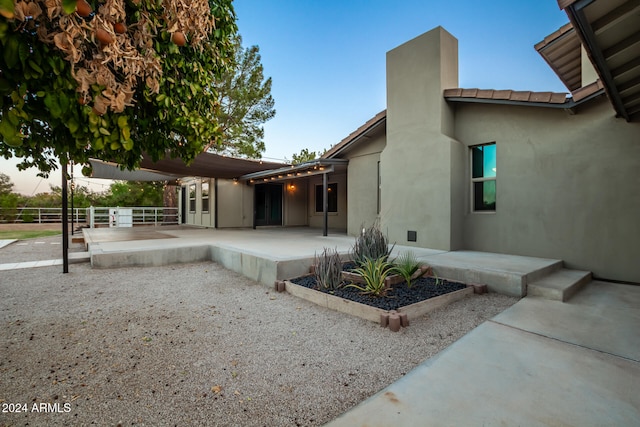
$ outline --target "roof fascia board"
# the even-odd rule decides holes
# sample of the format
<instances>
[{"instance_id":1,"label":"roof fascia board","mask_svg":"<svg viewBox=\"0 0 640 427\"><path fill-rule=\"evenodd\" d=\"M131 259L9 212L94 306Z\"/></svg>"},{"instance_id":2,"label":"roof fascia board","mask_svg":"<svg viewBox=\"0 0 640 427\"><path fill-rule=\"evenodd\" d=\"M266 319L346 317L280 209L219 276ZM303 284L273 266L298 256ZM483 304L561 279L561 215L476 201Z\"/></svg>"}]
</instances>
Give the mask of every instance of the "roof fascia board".
<instances>
[{"instance_id":1,"label":"roof fascia board","mask_svg":"<svg viewBox=\"0 0 640 427\"><path fill-rule=\"evenodd\" d=\"M331 169L335 165L344 165L348 164L348 160L338 159L318 159L295 165L289 166L277 169L268 170L247 174L237 178L244 181L254 179L270 178L272 176L295 173L308 170L315 167L324 167L326 171L328 165ZM292 178L290 175L288 178Z\"/></svg>"},{"instance_id":2,"label":"roof fascia board","mask_svg":"<svg viewBox=\"0 0 640 427\"><path fill-rule=\"evenodd\" d=\"M386 114L370 126L365 129L350 141L339 148L334 152L329 154L331 156L326 158L327 160L332 159L339 154L356 143L369 133L379 128L382 124L386 122Z\"/></svg>"},{"instance_id":3,"label":"roof fascia board","mask_svg":"<svg viewBox=\"0 0 640 427\"><path fill-rule=\"evenodd\" d=\"M612 103L617 114L622 117L627 121L631 120L623 104L621 96L616 87L610 70L607 64L602 50L598 47L594 33L584 13L584 9L596 0L578 0L573 3L565 7L564 9L577 32L589 57L594 65L597 72L604 85L604 89Z\"/></svg>"},{"instance_id":4,"label":"roof fascia board","mask_svg":"<svg viewBox=\"0 0 640 427\"><path fill-rule=\"evenodd\" d=\"M260 177L255 177L247 179L246 177L241 177L239 181L248 181L254 184L289 181L291 180L305 178L313 176L331 173L335 171L334 164L317 170L307 170L294 172L290 171L281 173L279 174L273 173Z\"/></svg>"}]
</instances>

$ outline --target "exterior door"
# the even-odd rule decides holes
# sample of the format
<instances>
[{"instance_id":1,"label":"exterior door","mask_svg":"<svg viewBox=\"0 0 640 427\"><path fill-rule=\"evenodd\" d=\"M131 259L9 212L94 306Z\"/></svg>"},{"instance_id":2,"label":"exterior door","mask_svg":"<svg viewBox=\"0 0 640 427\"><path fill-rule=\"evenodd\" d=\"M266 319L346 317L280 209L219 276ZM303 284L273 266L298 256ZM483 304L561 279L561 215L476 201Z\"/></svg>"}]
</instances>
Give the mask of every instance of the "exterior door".
<instances>
[{"instance_id":1,"label":"exterior door","mask_svg":"<svg viewBox=\"0 0 640 427\"><path fill-rule=\"evenodd\" d=\"M257 184L255 187L255 197L256 215L255 222L256 226L275 225L282 225L283 195L283 184Z\"/></svg>"}]
</instances>

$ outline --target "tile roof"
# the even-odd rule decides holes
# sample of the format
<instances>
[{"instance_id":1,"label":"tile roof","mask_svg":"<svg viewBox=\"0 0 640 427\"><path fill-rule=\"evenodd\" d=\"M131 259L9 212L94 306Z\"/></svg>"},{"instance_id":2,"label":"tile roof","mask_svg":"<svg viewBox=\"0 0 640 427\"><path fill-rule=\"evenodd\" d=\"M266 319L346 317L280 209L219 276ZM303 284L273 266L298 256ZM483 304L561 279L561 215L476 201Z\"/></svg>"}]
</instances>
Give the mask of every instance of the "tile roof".
<instances>
[{"instance_id":1,"label":"tile roof","mask_svg":"<svg viewBox=\"0 0 640 427\"><path fill-rule=\"evenodd\" d=\"M570 91L574 91L582 86L581 42L572 24L567 23L555 32L545 37L541 42L537 43L534 47Z\"/></svg>"},{"instance_id":2,"label":"tile roof","mask_svg":"<svg viewBox=\"0 0 640 427\"><path fill-rule=\"evenodd\" d=\"M454 88L444 90L444 97L447 99L476 99L480 101L484 100L505 101L524 103L545 104L563 104L568 102L567 93L545 92L522 91L506 90L480 89L472 89Z\"/></svg>"}]
</instances>

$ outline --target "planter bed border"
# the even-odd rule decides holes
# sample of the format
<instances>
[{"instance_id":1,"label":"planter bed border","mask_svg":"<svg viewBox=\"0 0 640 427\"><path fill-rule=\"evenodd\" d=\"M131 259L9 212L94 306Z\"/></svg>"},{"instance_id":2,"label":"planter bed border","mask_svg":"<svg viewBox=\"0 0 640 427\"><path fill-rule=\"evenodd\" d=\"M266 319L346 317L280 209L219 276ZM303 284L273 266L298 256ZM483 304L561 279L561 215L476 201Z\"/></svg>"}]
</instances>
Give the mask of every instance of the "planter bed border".
<instances>
[{"instance_id":1,"label":"planter bed border","mask_svg":"<svg viewBox=\"0 0 640 427\"><path fill-rule=\"evenodd\" d=\"M409 318L420 317L434 310L466 297L472 293L483 293L482 285L466 284L466 288L401 307L396 310L385 310L343 298L320 291L296 284L288 280L275 282L275 289L280 292L285 291L292 295L309 301L323 307L355 316L369 321L378 322L384 327L388 326L393 331L399 330L401 326L409 326Z\"/></svg>"}]
</instances>

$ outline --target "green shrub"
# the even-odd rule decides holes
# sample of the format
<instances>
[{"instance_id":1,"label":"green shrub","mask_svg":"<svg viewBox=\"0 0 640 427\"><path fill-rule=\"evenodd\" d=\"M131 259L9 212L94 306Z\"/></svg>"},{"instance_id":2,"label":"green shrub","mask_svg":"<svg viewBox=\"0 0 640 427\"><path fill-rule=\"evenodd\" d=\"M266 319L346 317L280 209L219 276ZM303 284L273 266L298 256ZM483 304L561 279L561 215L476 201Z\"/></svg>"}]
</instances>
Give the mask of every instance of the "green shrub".
<instances>
[{"instance_id":1,"label":"green shrub","mask_svg":"<svg viewBox=\"0 0 640 427\"><path fill-rule=\"evenodd\" d=\"M381 259L387 261L393 247L389 249L388 239L380 229L376 220L376 222L371 226L363 229L362 233L357 237L354 245L351 250L351 258L356 264L361 266L368 260L374 260Z\"/></svg>"},{"instance_id":2,"label":"green shrub","mask_svg":"<svg viewBox=\"0 0 640 427\"><path fill-rule=\"evenodd\" d=\"M413 274L421 268L421 263L417 259L414 253L410 251L403 253L395 259L392 267L391 268L392 272L399 275L403 277L409 288L412 286L412 278Z\"/></svg>"},{"instance_id":3,"label":"green shrub","mask_svg":"<svg viewBox=\"0 0 640 427\"><path fill-rule=\"evenodd\" d=\"M315 255L315 275L316 281L319 287L332 290L339 288L342 283L342 261L336 249L324 248L322 254L319 256Z\"/></svg>"},{"instance_id":4,"label":"green shrub","mask_svg":"<svg viewBox=\"0 0 640 427\"><path fill-rule=\"evenodd\" d=\"M385 296L387 291L385 280L390 273L392 264L385 259L387 258L379 258L375 259L367 259L358 267L353 270L353 272L362 276L365 283L362 286L352 283L346 286L355 288L367 294L378 296Z\"/></svg>"},{"instance_id":5,"label":"green shrub","mask_svg":"<svg viewBox=\"0 0 640 427\"><path fill-rule=\"evenodd\" d=\"M25 223L31 223L34 221L34 217L32 213L30 212L25 212L21 215L22 218L22 222Z\"/></svg>"}]
</instances>

